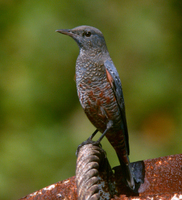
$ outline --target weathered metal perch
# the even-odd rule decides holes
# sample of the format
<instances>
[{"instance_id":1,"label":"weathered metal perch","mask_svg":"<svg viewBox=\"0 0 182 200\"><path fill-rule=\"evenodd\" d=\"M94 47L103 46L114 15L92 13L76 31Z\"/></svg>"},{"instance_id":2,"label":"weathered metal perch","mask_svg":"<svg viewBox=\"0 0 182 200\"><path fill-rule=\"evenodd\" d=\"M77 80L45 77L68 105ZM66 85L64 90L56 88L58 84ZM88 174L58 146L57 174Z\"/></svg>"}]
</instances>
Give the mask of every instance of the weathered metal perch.
<instances>
[{"instance_id":1,"label":"weathered metal perch","mask_svg":"<svg viewBox=\"0 0 182 200\"><path fill-rule=\"evenodd\" d=\"M136 200L145 199L171 199L173 200L182 199L182 154L173 155L169 156L146 160L132 163L132 167L137 175L139 180L141 175L137 173L137 169L141 169L141 165L143 168L144 183L140 185L141 184L136 185L138 186L135 192L133 192L123 184L122 176L122 172L119 166L114 168L114 173L111 169L107 159L103 150L99 145L90 144L86 144L81 146L79 150L78 155L76 171L76 178L72 177L66 180L53 184L35 192L24 197L20 200L37 200L41 199L58 200L62 199L69 200L67 199L75 200L79 199L80 200L93 199L91 200L102 199L108 199L127 200L138 199Z\"/></svg>"}]
</instances>

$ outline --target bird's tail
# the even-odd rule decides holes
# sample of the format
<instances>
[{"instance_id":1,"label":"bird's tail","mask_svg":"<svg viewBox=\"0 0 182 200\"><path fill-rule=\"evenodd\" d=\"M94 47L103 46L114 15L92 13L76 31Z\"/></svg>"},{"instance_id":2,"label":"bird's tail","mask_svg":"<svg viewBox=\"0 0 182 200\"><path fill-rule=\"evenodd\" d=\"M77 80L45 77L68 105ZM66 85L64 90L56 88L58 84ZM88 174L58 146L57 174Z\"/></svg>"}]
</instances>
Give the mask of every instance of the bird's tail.
<instances>
[{"instance_id":1,"label":"bird's tail","mask_svg":"<svg viewBox=\"0 0 182 200\"><path fill-rule=\"evenodd\" d=\"M135 188L135 183L133 174L128 155L129 155L129 148L128 139L126 140L124 135L121 130L120 132L117 132L117 134L112 134L114 133L108 134L106 136L108 140L111 144L115 150L117 154L122 170L123 171L124 181L129 188L131 188L131 190L134 190Z\"/></svg>"},{"instance_id":2,"label":"bird's tail","mask_svg":"<svg viewBox=\"0 0 182 200\"><path fill-rule=\"evenodd\" d=\"M131 190L134 190L135 188L135 183L133 174L129 159L129 157L127 155L121 158L121 156L117 153L120 163L121 167L123 172L124 180Z\"/></svg>"}]
</instances>

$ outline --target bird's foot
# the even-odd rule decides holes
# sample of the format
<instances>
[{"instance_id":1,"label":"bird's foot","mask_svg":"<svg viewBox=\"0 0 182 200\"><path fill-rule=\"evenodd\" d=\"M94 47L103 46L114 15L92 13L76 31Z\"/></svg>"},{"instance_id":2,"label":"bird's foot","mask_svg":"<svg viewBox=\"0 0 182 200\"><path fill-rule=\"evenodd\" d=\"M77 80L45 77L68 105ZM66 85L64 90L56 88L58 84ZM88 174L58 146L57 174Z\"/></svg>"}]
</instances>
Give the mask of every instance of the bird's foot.
<instances>
[{"instance_id":1,"label":"bird's foot","mask_svg":"<svg viewBox=\"0 0 182 200\"><path fill-rule=\"evenodd\" d=\"M95 136L98 131L97 128L92 135L85 141L81 143L78 147L76 151L76 156L77 156L79 151L82 146L89 144L93 144L93 145L101 147L101 145L99 141L94 141L92 140L94 136Z\"/></svg>"}]
</instances>

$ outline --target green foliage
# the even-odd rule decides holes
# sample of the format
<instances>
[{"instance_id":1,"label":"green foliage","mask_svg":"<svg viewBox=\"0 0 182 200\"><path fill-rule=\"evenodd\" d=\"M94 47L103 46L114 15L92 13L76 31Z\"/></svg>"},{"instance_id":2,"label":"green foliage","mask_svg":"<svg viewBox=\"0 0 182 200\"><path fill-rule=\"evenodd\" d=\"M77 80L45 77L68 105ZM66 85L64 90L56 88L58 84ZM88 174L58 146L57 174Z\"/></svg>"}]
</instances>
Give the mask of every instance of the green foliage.
<instances>
[{"instance_id":1,"label":"green foliage","mask_svg":"<svg viewBox=\"0 0 182 200\"><path fill-rule=\"evenodd\" d=\"M9 1L0 1L0 95L0 158L1 162L0 169L0 200L16 199L46 186L74 175L76 158L75 153L77 146L82 142L95 130L82 111L77 97L74 79L75 62L78 54L78 48L76 44L71 38L55 33L55 29L72 28L79 25L90 25L99 28L104 34L110 54L120 74L124 92L128 125L129 129L131 154L131 161L139 160L180 153L182 149L181 143L182 139L182 77L182 25L182 1L125 1L110 1L106 0L96 1L69 0L37 1L7 0ZM118 164L115 154L105 139L103 145L113 166Z\"/></svg>"}]
</instances>

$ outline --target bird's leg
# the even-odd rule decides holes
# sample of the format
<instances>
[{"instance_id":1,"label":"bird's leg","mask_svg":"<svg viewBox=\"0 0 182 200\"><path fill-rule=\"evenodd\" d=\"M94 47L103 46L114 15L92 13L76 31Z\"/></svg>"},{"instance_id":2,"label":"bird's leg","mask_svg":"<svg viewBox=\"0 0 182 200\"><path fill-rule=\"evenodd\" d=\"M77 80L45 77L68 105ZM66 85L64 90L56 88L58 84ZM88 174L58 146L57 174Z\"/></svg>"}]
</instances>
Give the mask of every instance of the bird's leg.
<instances>
[{"instance_id":1,"label":"bird's leg","mask_svg":"<svg viewBox=\"0 0 182 200\"><path fill-rule=\"evenodd\" d=\"M98 130L97 128L94 132L94 133L88 138L92 140L94 136L95 136L98 131Z\"/></svg>"},{"instance_id":2,"label":"bird's leg","mask_svg":"<svg viewBox=\"0 0 182 200\"><path fill-rule=\"evenodd\" d=\"M109 129L113 126L113 121L110 120L107 124L107 126L105 130L102 134L101 136L97 141L99 144L103 138L106 134Z\"/></svg>"},{"instance_id":3,"label":"bird's leg","mask_svg":"<svg viewBox=\"0 0 182 200\"><path fill-rule=\"evenodd\" d=\"M98 131L98 129L96 129L92 135L85 141L81 143L78 147L76 152L76 156L77 156L79 151L81 147L87 144L95 144L100 145L100 143L93 141L92 140L94 136L95 136Z\"/></svg>"},{"instance_id":4,"label":"bird's leg","mask_svg":"<svg viewBox=\"0 0 182 200\"><path fill-rule=\"evenodd\" d=\"M88 139L78 146L76 153L76 157L78 154L79 150L83 145L87 144L92 143L92 144L101 145L100 143L103 138L109 129L112 127L113 123L111 120L107 123L107 126L105 130L102 134L100 138L95 142L96 141L92 141L93 137L95 136L98 131L98 130L97 128L94 132Z\"/></svg>"}]
</instances>

